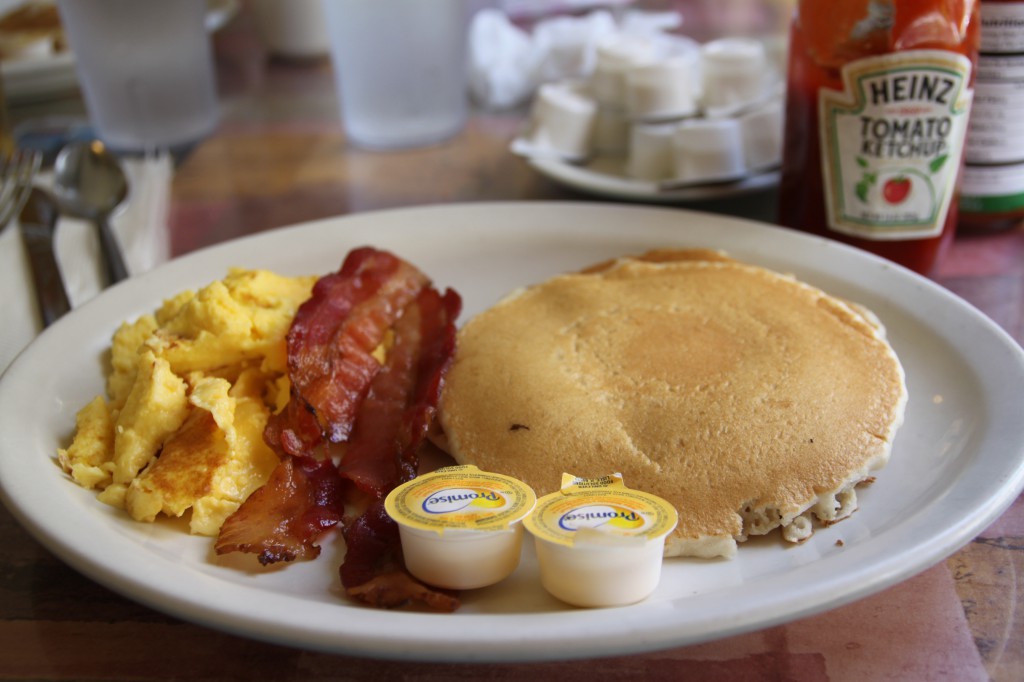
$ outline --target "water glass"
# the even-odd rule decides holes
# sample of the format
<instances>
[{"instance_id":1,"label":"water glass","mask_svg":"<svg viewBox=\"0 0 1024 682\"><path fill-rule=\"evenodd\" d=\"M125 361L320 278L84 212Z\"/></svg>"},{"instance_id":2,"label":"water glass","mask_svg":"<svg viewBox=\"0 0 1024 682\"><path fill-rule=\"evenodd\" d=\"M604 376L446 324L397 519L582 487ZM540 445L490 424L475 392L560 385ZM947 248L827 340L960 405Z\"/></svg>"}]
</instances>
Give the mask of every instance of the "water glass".
<instances>
[{"instance_id":1,"label":"water glass","mask_svg":"<svg viewBox=\"0 0 1024 682\"><path fill-rule=\"evenodd\" d=\"M76 69L91 122L100 138L111 148L118 151L142 151L183 146L201 139L215 128L218 118L218 105L211 48L204 22L208 6L206 0L175 0L167 2L140 2L136 0L58 0L61 17L76 64Z\"/></svg>"}]
</instances>

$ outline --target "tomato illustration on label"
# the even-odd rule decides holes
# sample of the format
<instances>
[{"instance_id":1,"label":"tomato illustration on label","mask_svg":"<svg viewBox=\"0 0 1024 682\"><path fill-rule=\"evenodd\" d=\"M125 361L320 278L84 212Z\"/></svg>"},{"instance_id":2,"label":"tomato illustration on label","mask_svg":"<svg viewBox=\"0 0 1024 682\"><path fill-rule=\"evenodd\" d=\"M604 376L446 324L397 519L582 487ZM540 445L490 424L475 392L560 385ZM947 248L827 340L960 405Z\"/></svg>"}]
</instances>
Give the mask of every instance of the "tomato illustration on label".
<instances>
[{"instance_id":1,"label":"tomato illustration on label","mask_svg":"<svg viewBox=\"0 0 1024 682\"><path fill-rule=\"evenodd\" d=\"M925 189L931 196L935 193L931 178L943 168L949 155L940 155L929 162L927 175L916 169L910 168L881 172L875 169L862 157L857 157L855 160L860 169L861 174L855 186L855 194L862 203L872 203L871 194L873 186L880 188L882 198L890 207L906 203L912 196L913 189L917 184L914 179L927 185Z\"/></svg>"},{"instance_id":2,"label":"tomato illustration on label","mask_svg":"<svg viewBox=\"0 0 1024 682\"><path fill-rule=\"evenodd\" d=\"M883 198L890 204L899 204L906 200L911 190L912 185L909 177L903 175L888 179L883 186Z\"/></svg>"}]
</instances>

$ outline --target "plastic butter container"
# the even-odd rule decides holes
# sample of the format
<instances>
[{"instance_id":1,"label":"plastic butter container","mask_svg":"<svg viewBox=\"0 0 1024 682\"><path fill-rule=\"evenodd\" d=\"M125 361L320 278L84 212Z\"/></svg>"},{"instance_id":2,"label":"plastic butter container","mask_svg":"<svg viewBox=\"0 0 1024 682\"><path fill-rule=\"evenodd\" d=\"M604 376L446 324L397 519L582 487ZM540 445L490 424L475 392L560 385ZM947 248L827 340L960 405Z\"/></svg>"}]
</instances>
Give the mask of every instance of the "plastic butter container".
<instances>
[{"instance_id":1,"label":"plastic butter container","mask_svg":"<svg viewBox=\"0 0 1024 682\"><path fill-rule=\"evenodd\" d=\"M673 506L659 497L625 487L620 473L590 480L563 474L561 490L541 498L524 524L535 539L542 584L547 591L557 598L575 606L592 607L624 605L640 601L653 593L660 579L665 538L677 526L678 516Z\"/></svg>"},{"instance_id":2,"label":"plastic butter container","mask_svg":"<svg viewBox=\"0 0 1024 682\"><path fill-rule=\"evenodd\" d=\"M403 554L407 568L413 576L433 586L452 589L473 589L497 583L512 573L519 564L522 540L522 521L536 505L536 495L529 486L511 477L481 471L472 465L441 468L396 487L385 499L385 508L390 517L398 524Z\"/></svg>"}]
</instances>

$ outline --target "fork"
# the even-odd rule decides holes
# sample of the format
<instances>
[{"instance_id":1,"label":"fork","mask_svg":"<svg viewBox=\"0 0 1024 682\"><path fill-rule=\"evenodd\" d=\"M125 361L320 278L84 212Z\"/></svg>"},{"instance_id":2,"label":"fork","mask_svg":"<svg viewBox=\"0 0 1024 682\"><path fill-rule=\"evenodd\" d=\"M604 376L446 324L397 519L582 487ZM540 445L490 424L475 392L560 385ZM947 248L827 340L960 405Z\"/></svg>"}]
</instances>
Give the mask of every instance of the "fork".
<instances>
[{"instance_id":1,"label":"fork","mask_svg":"<svg viewBox=\"0 0 1024 682\"><path fill-rule=\"evenodd\" d=\"M16 149L14 151L0 159L0 231L4 230L11 221L14 216L18 215L27 200L32 187L32 182L41 165L42 157L39 151Z\"/></svg>"}]
</instances>

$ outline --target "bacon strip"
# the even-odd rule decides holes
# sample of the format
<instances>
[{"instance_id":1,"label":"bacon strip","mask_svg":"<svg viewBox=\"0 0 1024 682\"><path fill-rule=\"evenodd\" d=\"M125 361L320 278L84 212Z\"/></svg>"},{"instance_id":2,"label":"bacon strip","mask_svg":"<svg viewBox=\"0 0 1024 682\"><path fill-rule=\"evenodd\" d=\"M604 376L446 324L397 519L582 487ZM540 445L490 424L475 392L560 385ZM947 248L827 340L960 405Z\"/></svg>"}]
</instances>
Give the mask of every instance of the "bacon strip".
<instances>
[{"instance_id":1,"label":"bacon strip","mask_svg":"<svg viewBox=\"0 0 1024 682\"><path fill-rule=\"evenodd\" d=\"M253 492L222 526L215 545L217 555L237 551L258 554L258 561L264 565L281 561L316 558L321 550L316 541L323 532L341 521L344 510L341 491L343 483L331 459L317 460L307 457L286 456L272 473L266 484Z\"/></svg>"},{"instance_id":2,"label":"bacon strip","mask_svg":"<svg viewBox=\"0 0 1024 682\"><path fill-rule=\"evenodd\" d=\"M379 608L397 608L412 603L421 603L434 611L452 613L460 607L459 598L453 593L444 589L427 587L402 569L379 573L366 582L346 591L349 596L371 606Z\"/></svg>"},{"instance_id":3,"label":"bacon strip","mask_svg":"<svg viewBox=\"0 0 1024 682\"><path fill-rule=\"evenodd\" d=\"M281 456L313 456L324 441L323 433L314 413L306 405L304 401L296 397L293 390L285 407L280 413L270 415L263 436L265 442Z\"/></svg>"},{"instance_id":4,"label":"bacon strip","mask_svg":"<svg viewBox=\"0 0 1024 682\"><path fill-rule=\"evenodd\" d=\"M236 551L257 553L261 564L318 556L317 540L325 530L342 522L347 554L340 571L348 595L375 606L393 607L414 600L437 610L455 610L459 600L451 593L424 586L404 571L397 527L384 510L383 499L391 489L418 474L418 451L435 416L445 373L454 354L457 317L462 301L452 289L441 295L419 270L388 253L367 248L352 251L338 273L320 278L309 301L300 307L287 338L292 393L287 407L269 421L264 437L283 457L270 479L225 522L215 547L218 554ZM371 355L391 329L394 337L383 366ZM328 444L348 441L339 468L327 456ZM343 517L346 506L362 505L369 499L367 511L353 519Z\"/></svg>"},{"instance_id":5,"label":"bacon strip","mask_svg":"<svg viewBox=\"0 0 1024 682\"><path fill-rule=\"evenodd\" d=\"M420 447L427 436L436 414L446 374L455 354L457 329L455 322L461 311L462 299L453 289L447 289L443 297L436 296L420 304L424 309L423 345L418 369L417 390L405 417L405 428L401 433L405 461L416 456ZM411 469L406 469L409 480L417 474L418 460Z\"/></svg>"},{"instance_id":6,"label":"bacon strip","mask_svg":"<svg viewBox=\"0 0 1024 682\"><path fill-rule=\"evenodd\" d=\"M363 515L345 527L346 553L340 572L343 585L349 595L375 606L389 607L410 601L423 602L434 608L451 606L454 597L449 593L437 593L403 572L397 527L384 511L382 500L394 487L417 476L419 450L435 413L444 375L453 355L455 343L455 320L461 307L461 299L450 289L443 297L433 288L425 289L395 326L395 342L389 354L387 367L378 375L362 407L352 441L340 465L341 475L376 500Z\"/></svg>"},{"instance_id":7,"label":"bacon strip","mask_svg":"<svg viewBox=\"0 0 1024 682\"><path fill-rule=\"evenodd\" d=\"M382 501L378 500L348 528L346 535L346 558L340 570L342 582L349 596L372 606L383 608L396 608L412 602L422 603L435 611L452 612L458 608L459 600L452 592L425 586L406 572L396 549L400 547L397 524L387 515Z\"/></svg>"},{"instance_id":8,"label":"bacon strip","mask_svg":"<svg viewBox=\"0 0 1024 682\"><path fill-rule=\"evenodd\" d=\"M350 429L361 400L381 365L371 354L406 305L429 283L419 270L391 254L370 248L352 250L338 272L319 278L310 299L299 308L287 335L291 397L285 409L270 418L263 437L283 458L266 484L252 494L223 525L214 548L220 554L236 551L257 553L262 564L319 556L318 537L342 519L345 503L341 478L329 457L314 458L325 441L325 427L318 417L327 419L328 440Z\"/></svg>"},{"instance_id":9,"label":"bacon strip","mask_svg":"<svg viewBox=\"0 0 1024 682\"><path fill-rule=\"evenodd\" d=\"M341 474L374 498L381 498L401 483L416 476L418 465L417 450L425 437L435 413L443 375L450 363L455 343L455 320L462 305L458 295L449 290L443 298L434 288L426 288L407 309L394 327L395 338L384 367L375 379L361 407L352 436L340 465Z\"/></svg>"},{"instance_id":10,"label":"bacon strip","mask_svg":"<svg viewBox=\"0 0 1024 682\"><path fill-rule=\"evenodd\" d=\"M309 414L315 419L322 436L332 443L343 442L350 434L358 408L380 366L372 354L403 310L430 281L415 267L387 252L365 247L351 251L339 271L319 279L309 300L300 306L287 336L289 375L292 385L289 407L271 418L264 439L280 453L313 455L321 442L310 422Z\"/></svg>"}]
</instances>

